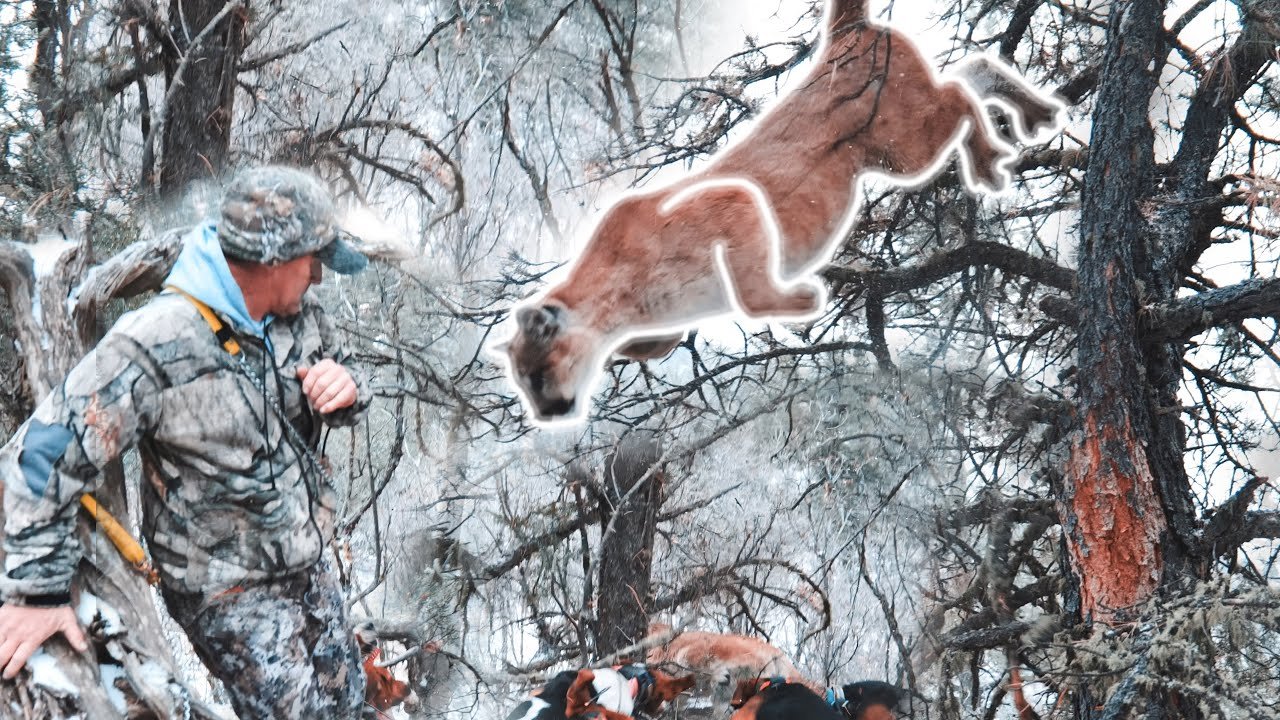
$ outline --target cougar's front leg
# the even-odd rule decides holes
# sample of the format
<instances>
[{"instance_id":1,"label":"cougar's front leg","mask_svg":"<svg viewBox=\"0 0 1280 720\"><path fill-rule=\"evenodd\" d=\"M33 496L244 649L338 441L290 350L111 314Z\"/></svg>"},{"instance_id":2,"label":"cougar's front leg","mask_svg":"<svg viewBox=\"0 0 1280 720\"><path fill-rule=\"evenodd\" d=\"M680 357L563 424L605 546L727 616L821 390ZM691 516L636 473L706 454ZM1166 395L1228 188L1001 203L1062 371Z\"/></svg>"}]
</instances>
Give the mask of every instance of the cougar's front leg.
<instances>
[{"instance_id":1,"label":"cougar's front leg","mask_svg":"<svg viewBox=\"0 0 1280 720\"><path fill-rule=\"evenodd\" d=\"M795 283L788 287L781 286L773 274L774 258L782 249L774 247L777 230L771 226L772 220L763 214L752 196L744 191L736 200L740 205L735 215L738 220L737 225L729 230L718 248L725 271L726 289L748 316L755 318L794 318L811 317L821 309L824 299L822 290L818 285L805 281Z\"/></svg>"},{"instance_id":2,"label":"cougar's front leg","mask_svg":"<svg viewBox=\"0 0 1280 720\"><path fill-rule=\"evenodd\" d=\"M969 126L963 144L964 156L972 183L996 191L1002 190L1010 178L1002 165L1013 159L1012 149L991 137L984 111L969 94L965 92L955 82L946 82L939 87L937 94L938 104L935 119L942 126L957 124L967 119Z\"/></svg>"}]
</instances>

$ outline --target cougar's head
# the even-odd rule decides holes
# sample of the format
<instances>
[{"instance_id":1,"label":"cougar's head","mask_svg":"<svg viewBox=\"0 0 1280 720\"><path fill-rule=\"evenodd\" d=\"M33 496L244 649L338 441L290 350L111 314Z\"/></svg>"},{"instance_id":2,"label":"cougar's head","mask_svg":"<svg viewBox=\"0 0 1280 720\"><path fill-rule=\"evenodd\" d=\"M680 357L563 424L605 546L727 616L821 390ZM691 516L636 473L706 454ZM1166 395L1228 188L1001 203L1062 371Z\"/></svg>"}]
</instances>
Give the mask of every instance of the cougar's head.
<instances>
[{"instance_id":1,"label":"cougar's head","mask_svg":"<svg viewBox=\"0 0 1280 720\"><path fill-rule=\"evenodd\" d=\"M573 324L573 312L555 301L545 301L522 307L516 311L517 331L511 339L496 349L506 355L509 373L534 421L544 423L581 418L587 410L589 387L603 360L600 335L592 329Z\"/></svg>"}]
</instances>

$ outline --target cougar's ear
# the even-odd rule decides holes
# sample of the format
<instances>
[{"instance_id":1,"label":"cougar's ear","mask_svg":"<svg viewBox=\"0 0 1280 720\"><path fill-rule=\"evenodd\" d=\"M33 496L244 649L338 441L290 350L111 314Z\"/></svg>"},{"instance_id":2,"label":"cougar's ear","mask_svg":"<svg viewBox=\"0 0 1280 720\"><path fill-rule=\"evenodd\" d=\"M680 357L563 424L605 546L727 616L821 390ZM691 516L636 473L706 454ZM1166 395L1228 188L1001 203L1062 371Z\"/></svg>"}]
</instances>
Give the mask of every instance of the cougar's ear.
<instances>
[{"instance_id":1,"label":"cougar's ear","mask_svg":"<svg viewBox=\"0 0 1280 720\"><path fill-rule=\"evenodd\" d=\"M538 306L528 306L518 309L516 317L519 328L534 342L545 343L557 335L563 328L565 310L562 306L554 304L547 304Z\"/></svg>"},{"instance_id":2,"label":"cougar's ear","mask_svg":"<svg viewBox=\"0 0 1280 720\"><path fill-rule=\"evenodd\" d=\"M510 337L503 340L497 340L483 345L482 350L485 356L496 362L501 363L507 362L512 360L512 347L515 337Z\"/></svg>"}]
</instances>

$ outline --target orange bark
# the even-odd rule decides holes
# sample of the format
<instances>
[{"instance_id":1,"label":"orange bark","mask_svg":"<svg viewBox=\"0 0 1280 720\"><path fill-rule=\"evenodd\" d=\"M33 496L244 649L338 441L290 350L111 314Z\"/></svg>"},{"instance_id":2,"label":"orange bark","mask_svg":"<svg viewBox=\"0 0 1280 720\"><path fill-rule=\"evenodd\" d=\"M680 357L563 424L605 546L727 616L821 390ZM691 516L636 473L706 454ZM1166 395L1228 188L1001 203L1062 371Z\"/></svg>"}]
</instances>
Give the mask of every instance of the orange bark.
<instances>
[{"instance_id":1,"label":"orange bark","mask_svg":"<svg viewBox=\"0 0 1280 720\"><path fill-rule=\"evenodd\" d=\"M394 678L390 670L377 665L381 650L376 648L363 660L363 667L366 677L366 686L365 699L367 704L379 711L378 718L386 717L382 712L404 702L410 692L407 684Z\"/></svg>"},{"instance_id":2,"label":"orange bark","mask_svg":"<svg viewBox=\"0 0 1280 720\"><path fill-rule=\"evenodd\" d=\"M1026 700L1020 668L1017 664L1010 664L1008 688L1012 704L1018 715L1018 720L1033 720L1035 713L1029 702Z\"/></svg>"},{"instance_id":3,"label":"orange bark","mask_svg":"<svg viewBox=\"0 0 1280 720\"><path fill-rule=\"evenodd\" d=\"M1069 515L1075 523L1067 528L1068 546L1079 577L1083 615L1105 623L1117 622L1120 612L1148 600L1158 587L1162 565L1160 541L1167 524L1144 448L1126 413L1120 422L1103 422L1093 410L1083 424L1083 437L1073 445L1067 468Z\"/></svg>"}]
</instances>

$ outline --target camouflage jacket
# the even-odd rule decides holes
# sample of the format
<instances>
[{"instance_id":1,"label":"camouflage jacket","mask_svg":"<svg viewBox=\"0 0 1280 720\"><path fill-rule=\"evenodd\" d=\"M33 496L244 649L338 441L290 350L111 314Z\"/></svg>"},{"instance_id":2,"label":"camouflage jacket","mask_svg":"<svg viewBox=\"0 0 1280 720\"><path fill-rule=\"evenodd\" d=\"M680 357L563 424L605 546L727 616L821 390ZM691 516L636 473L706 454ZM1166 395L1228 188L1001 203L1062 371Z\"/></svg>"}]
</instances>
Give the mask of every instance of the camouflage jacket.
<instances>
[{"instance_id":1,"label":"camouflage jacket","mask_svg":"<svg viewBox=\"0 0 1280 720\"><path fill-rule=\"evenodd\" d=\"M323 312L308 294L298 316L276 319L265 329L269 344L248 334L239 336L244 364L222 347L194 305L180 294L163 293L143 307L124 316L46 399L0 453L0 476L5 484L5 573L0 579L0 592L11 601L62 595L67 592L81 552L74 528L81 494L94 490L103 466L136 443L143 459L143 533L164 585L174 591L208 593L312 566L332 535L336 496L324 474L313 464L314 449L323 429L304 398L295 368L329 357L350 367ZM367 388L354 370L359 388L357 404L323 417L328 425L353 425L369 399ZM294 431L286 429L280 416L286 416Z\"/></svg>"}]
</instances>

